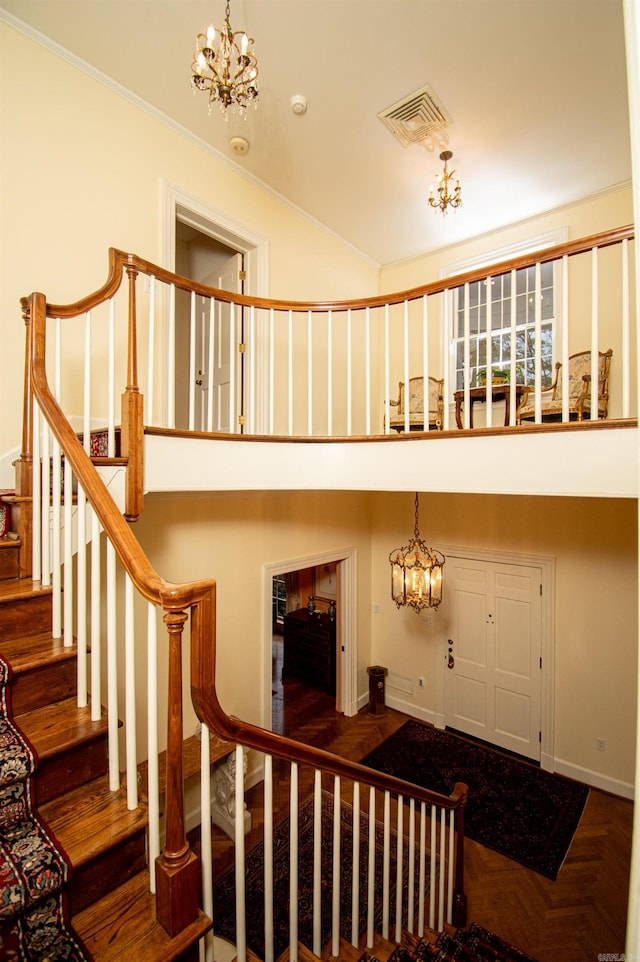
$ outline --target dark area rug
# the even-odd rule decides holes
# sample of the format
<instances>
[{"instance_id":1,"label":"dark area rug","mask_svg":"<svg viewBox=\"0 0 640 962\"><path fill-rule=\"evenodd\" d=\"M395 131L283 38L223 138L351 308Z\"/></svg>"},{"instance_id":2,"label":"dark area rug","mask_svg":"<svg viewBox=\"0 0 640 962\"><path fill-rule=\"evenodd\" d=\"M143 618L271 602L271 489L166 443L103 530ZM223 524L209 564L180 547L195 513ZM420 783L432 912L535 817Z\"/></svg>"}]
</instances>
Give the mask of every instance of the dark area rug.
<instances>
[{"instance_id":1,"label":"dark area rug","mask_svg":"<svg viewBox=\"0 0 640 962\"><path fill-rule=\"evenodd\" d=\"M458 929L454 935L442 932L434 942L426 940L419 941L415 948L410 949L400 946L390 957L389 962L536 962L532 958L486 929L474 922L468 929Z\"/></svg>"},{"instance_id":2,"label":"dark area rug","mask_svg":"<svg viewBox=\"0 0 640 962\"><path fill-rule=\"evenodd\" d=\"M84 962L91 957L83 951L67 920L63 893L69 870L62 852L48 832L34 806L32 780L36 765L36 756L31 746L13 722L10 709L10 667L0 656L0 959L15 962Z\"/></svg>"},{"instance_id":3,"label":"dark area rug","mask_svg":"<svg viewBox=\"0 0 640 962\"><path fill-rule=\"evenodd\" d=\"M300 805L298 819L298 872L298 922L299 940L311 949L313 941L313 798L309 797ZM274 827L273 838L274 884L274 954L277 959L289 945L289 818ZM261 958L265 958L264 945L264 847L260 842L245 855L245 880L247 927L247 946ZM321 864L321 945L325 946L331 936L333 809L333 796L323 791L321 809L322 831ZM341 936L351 941L352 874L352 807L342 801L340 824L341 852L340 899ZM213 896L215 933L235 944L235 870L233 866L215 881ZM368 861L368 816L360 815L359 933L366 931L367 915ZM380 927L382 916L382 869L383 835L382 825L376 821L375 914L376 927ZM390 926L395 925L396 835L391 831L390 858ZM407 879L405 874L402 900L404 925L406 925ZM406 871L407 849L405 844L405 867ZM427 859L427 881L428 886L429 866Z\"/></svg>"},{"instance_id":4,"label":"dark area rug","mask_svg":"<svg viewBox=\"0 0 640 962\"><path fill-rule=\"evenodd\" d=\"M469 795L465 815L465 835L554 881L565 858L586 803L589 790L582 784L542 770L536 766L473 741L436 729L419 721L410 720L362 760L362 764L440 793L450 794L456 782L463 782L469 787Z\"/></svg>"}]
</instances>

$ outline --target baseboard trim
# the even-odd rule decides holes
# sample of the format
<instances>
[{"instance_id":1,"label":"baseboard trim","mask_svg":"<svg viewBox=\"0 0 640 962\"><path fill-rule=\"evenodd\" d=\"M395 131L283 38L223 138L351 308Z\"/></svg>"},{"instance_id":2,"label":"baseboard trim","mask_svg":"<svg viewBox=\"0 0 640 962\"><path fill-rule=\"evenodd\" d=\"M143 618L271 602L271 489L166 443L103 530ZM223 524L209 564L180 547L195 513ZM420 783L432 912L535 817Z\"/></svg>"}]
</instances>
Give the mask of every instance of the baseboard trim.
<instances>
[{"instance_id":1,"label":"baseboard trim","mask_svg":"<svg viewBox=\"0 0 640 962\"><path fill-rule=\"evenodd\" d=\"M556 758L553 765L553 771L564 776L581 782L592 787L620 797L632 800L634 799L634 785L623 781Z\"/></svg>"},{"instance_id":2,"label":"baseboard trim","mask_svg":"<svg viewBox=\"0 0 640 962\"><path fill-rule=\"evenodd\" d=\"M417 719L433 725L437 727L436 723L440 717L436 712L428 709L422 709L414 704L389 694L387 689L385 701L387 706Z\"/></svg>"}]
</instances>

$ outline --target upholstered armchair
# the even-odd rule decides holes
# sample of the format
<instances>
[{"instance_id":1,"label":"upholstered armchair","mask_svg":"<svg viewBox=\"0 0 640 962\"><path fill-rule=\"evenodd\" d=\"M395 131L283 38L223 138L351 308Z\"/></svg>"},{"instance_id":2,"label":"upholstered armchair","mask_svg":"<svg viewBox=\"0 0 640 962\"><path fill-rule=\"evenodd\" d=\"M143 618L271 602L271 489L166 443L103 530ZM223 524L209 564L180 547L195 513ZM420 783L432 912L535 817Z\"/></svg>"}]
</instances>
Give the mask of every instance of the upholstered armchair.
<instances>
[{"instance_id":1,"label":"upholstered armchair","mask_svg":"<svg viewBox=\"0 0 640 962\"><path fill-rule=\"evenodd\" d=\"M442 430L444 409L443 390L444 380L428 376L428 395L425 418L424 377L416 377L410 378L408 386L409 402L409 430L426 430L433 426L438 430ZM390 414L390 428L397 431L403 431L405 427L405 397L404 382L400 382L399 387L398 399L389 401L390 406L396 410Z\"/></svg>"},{"instance_id":2,"label":"upholstered armchair","mask_svg":"<svg viewBox=\"0 0 640 962\"><path fill-rule=\"evenodd\" d=\"M574 420L591 419L591 351L583 351L569 356L568 367L569 419ZM559 420L562 416L562 379L563 375L561 362L557 362L555 378L553 384L541 392L541 415L543 420ZM606 419L608 415L608 382L612 352L610 348L607 352L598 352L598 373L597 418ZM535 397L532 389L519 411L519 420L533 420L535 416Z\"/></svg>"}]
</instances>

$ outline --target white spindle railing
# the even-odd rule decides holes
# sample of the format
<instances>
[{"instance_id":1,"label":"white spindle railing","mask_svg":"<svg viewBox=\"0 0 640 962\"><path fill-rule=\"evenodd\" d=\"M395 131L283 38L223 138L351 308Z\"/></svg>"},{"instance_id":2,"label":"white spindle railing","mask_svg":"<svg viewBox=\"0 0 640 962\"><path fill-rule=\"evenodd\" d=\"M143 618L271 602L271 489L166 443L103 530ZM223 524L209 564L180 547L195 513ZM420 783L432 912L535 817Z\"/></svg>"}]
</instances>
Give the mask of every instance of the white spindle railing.
<instances>
[{"instance_id":1,"label":"white spindle railing","mask_svg":"<svg viewBox=\"0 0 640 962\"><path fill-rule=\"evenodd\" d=\"M301 903L312 908L309 949L318 957L328 948L332 956L339 956L342 937L357 947L363 936L371 950L377 933L399 942L405 929L418 936L425 935L425 918L432 929L452 922L456 847L456 811L439 805L416 804L410 795L400 795L394 800L389 792L382 792L382 823L376 819L376 790L370 786L367 805L358 782L347 783L335 773L331 791L322 791L322 770L314 769L310 803L312 814L299 821L300 787L304 771L293 761L289 766L289 809L286 847L279 846L279 857L288 859L284 869L289 879L289 951L296 960L303 935L298 918ZM272 758L264 755L264 962L273 962L274 944L273 921L273 891ZM242 748L238 748L236 767L235 863L236 891L244 885L244 810L238 799L242 797ZM236 903L236 950L239 962L243 962L251 945L247 945L244 896ZM204 907L212 906L215 932L217 903L206 888L217 884L208 864L203 870ZM311 882L311 891L300 890L300 859L311 858L310 870L303 873ZM202 783L207 782L209 756L202 752ZM322 894L324 890L330 917L322 918ZM210 836L202 832L202 849L209 852ZM361 911L361 890L366 900L366 914ZM427 842L427 822L431 823L430 846ZM302 834L312 842L302 844Z\"/></svg>"}]
</instances>

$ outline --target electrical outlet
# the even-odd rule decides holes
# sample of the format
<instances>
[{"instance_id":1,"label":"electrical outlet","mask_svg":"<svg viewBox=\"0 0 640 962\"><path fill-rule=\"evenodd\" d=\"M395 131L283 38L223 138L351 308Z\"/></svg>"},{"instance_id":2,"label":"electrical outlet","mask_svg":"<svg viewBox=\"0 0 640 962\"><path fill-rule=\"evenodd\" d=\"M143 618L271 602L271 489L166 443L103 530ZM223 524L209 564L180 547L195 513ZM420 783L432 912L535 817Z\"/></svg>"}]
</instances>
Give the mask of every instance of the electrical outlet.
<instances>
[{"instance_id":1,"label":"electrical outlet","mask_svg":"<svg viewBox=\"0 0 640 962\"><path fill-rule=\"evenodd\" d=\"M599 751L605 751L606 749L606 739L597 736L596 741L596 749Z\"/></svg>"},{"instance_id":2,"label":"electrical outlet","mask_svg":"<svg viewBox=\"0 0 640 962\"><path fill-rule=\"evenodd\" d=\"M430 627L433 626L433 619L432 615L424 614L420 616L420 620L421 620L423 624Z\"/></svg>"}]
</instances>

